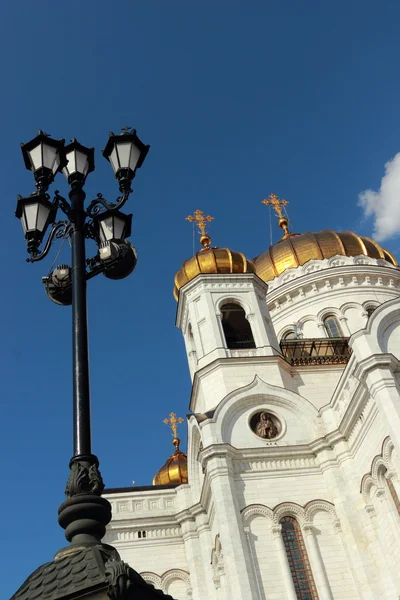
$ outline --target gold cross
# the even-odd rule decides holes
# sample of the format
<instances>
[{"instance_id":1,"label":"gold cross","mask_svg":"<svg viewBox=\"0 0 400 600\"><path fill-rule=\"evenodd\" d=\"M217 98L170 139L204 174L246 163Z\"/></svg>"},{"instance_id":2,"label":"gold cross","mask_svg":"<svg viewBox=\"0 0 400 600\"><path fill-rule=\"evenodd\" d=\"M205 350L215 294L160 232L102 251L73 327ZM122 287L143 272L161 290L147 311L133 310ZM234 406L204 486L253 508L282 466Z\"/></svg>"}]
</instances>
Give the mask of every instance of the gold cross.
<instances>
[{"instance_id":1,"label":"gold cross","mask_svg":"<svg viewBox=\"0 0 400 600\"><path fill-rule=\"evenodd\" d=\"M266 205L271 205L277 214L279 218L284 218L283 212L282 211L282 207L287 205L289 202L283 199L279 199L275 194L270 194L268 198L263 200L262 199L262 203Z\"/></svg>"},{"instance_id":2,"label":"gold cross","mask_svg":"<svg viewBox=\"0 0 400 600\"><path fill-rule=\"evenodd\" d=\"M167 418L163 420L164 425L165 424L170 425L171 428L173 433L172 434L175 439L177 436L177 428L178 424L182 423L184 419L180 417L176 419L176 414L172 411L169 416L171 417L169 419Z\"/></svg>"},{"instance_id":3,"label":"gold cross","mask_svg":"<svg viewBox=\"0 0 400 600\"><path fill-rule=\"evenodd\" d=\"M195 210L193 214L186 217L186 221L187 220L191 222L196 222L199 229L199 231L201 235L205 235L207 234L206 229L206 222L210 222L215 219L214 218L214 217L204 215L203 211L199 210Z\"/></svg>"}]
</instances>

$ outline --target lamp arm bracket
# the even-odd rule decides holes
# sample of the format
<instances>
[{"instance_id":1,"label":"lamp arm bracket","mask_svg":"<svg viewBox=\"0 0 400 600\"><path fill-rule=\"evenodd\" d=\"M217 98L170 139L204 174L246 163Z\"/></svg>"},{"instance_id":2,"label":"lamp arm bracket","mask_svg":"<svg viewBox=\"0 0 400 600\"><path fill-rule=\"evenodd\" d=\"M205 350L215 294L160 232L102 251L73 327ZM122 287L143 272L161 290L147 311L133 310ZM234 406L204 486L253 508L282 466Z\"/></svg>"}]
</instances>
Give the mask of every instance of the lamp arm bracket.
<instances>
[{"instance_id":1,"label":"lamp arm bracket","mask_svg":"<svg viewBox=\"0 0 400 600\"><path fill-rule=\"evenodd\" d=\"M54 240L69 236L72 231L72 225L67 221L59 221L53 225L50 233L46 242L44 249L39 253L26 259L27 262L36 262L41 260L46 257L49 251Z\"/></svg>"},{"instance_id":2,"label":"lamp arm bracket","mask_svg":"<svg viewBox=\"0 0 400 600\"><path fill-rule=\"evenodd\" d=\"M86 211L87 215L91 218L99 214L102 209L109 211L118 211L127 201L132 190L130 187L129 189L123 192L121 196L117 197L116 202L114 203L110 203L105 199L101 193L97 193L97 198L92 201L89 205Z\"/></svg>"},{"instance_id":3,"label":"lamp arm bracket","mask_svg":"<svg viewBox=\"0 0 400 600\"><path fill-rule=\"evenodd\" d=\"M85 236L87 239L91 239L97 242L99 240L98 239L95 228L93 224L93 221L89 221L85 223Z\"/></svg>"},{"instance_id":4,"label":"lamp arm bracket","mask_svg":"<svg viewBox=\"0 0 400 600\"><path fill-rule=\"evenodd\" d=\"M71 217L72 208L66 199L60 195L58 190L55 190L54 200L54 204L58 207L59 206L66 216L70 219Z\"/></svg>"}]
</instances>

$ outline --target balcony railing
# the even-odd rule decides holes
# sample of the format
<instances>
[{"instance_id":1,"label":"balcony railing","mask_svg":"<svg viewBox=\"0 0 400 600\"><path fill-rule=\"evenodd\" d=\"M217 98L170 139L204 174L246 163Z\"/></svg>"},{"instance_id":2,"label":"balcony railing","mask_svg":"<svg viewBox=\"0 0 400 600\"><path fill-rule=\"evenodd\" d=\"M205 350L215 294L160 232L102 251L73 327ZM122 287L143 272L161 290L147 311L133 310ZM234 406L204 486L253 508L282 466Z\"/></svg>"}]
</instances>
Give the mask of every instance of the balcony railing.
<instances>
[{"instance_id":1,"label":"balcony railing","mask_svg":"<svg viewBox=\"0 0 400 600\"><path fill-rule=\"evenodd\" d=\"M303 339L293 339L283 340L280 345L283 356L291 365L298 366L308 366L332 364L346 364L350 358L351 352L348 342L348 338L325 338Z\"/></svg>"}]
</instances>

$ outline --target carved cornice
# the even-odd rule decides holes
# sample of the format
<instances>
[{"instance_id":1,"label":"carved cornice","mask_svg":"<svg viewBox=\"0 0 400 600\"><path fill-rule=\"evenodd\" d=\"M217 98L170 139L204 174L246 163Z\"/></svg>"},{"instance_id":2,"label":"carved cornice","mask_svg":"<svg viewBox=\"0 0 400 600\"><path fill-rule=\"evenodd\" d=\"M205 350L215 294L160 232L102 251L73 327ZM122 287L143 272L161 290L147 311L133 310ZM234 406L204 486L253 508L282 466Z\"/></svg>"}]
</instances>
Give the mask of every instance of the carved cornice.
<instances>
[{"instance_id":1,"label":"carved cornice","mask_svg":"<svg viewBox=\"0 0 400 600\"><path fill-rule=\"evenodd\" d=\"M389 353L381 353L372 355L358 362L354 370L354 377L360 380L364 380L368 372L377 368L387 369L393 372L400 369L400 361L393 355Z\"/></svg>"},{"instance_id":2,"label":"carved cornice","mask_svg":"<svg viewBox=\"0 0 400 600\"><path fill-rule=\"evenodd\" d=\"M368 264L360 264L359 257L341 257L342 266L335 264L335 258L322 260L309 261L306 265L285 271L282 275L270 282L267 300L271 311L282 296L286 299L287 294L293 296L293 292L303 291L299 295L300 301L315 294L327 292L343 294L343 288L365 286L382 288L383 287L391 288L395 292L393 281L400 280L400 270L386 261L377 259L367 259ZM371 275L377 279L376 283L371 282ZM338 289L331 289L336 285Z\"/></svg>"}]
</instances>

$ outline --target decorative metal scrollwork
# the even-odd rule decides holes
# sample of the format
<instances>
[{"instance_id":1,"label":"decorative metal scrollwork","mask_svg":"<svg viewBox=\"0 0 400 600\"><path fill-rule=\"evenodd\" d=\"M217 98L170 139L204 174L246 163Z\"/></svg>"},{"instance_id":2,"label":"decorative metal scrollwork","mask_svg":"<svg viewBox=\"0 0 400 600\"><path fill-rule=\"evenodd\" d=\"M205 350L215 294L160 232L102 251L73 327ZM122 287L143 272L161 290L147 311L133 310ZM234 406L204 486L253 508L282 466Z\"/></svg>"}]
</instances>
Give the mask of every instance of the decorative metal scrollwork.
<instances>
[{"instance_id":1,"label":"decorative metal scrollwork","mask_svg":"<svg viewBox=\"0 0 400 600\"><path fill-rule=\"evenodd\" d=\"M72 209L70 205L66 199L59 194L59 190L55 190L54 197L54 202L57 206L61 208L61 209L68 218L71 219Z\"/></svg>"},{"instance_id":2,"label":"decorative metal scrollwork","mask_svg":"<svg viewBox=\"0 0 400 600\"><path fill-rule=\"evenodd\" d=\"M124 191L122 195L117 198L115 203L110 203L105 199L101 193L97 193L97 198L92 201L89 205L86 211L87 215L92 218L98 214L103 209L109 211L116 211L120 209L127 201L132 190L130 187L127 191Z\"/></svg>"},{"instance_id":3,"label":"decorative metal scrollwork","mask_svg":"<svg viewBox=\"0 0 400 600\"><path fill-rule=\"evenodd\" d=\"M37 254L26 259L27 262L36 262L42 260L48 253L54 240L69 236L73 228L72 224L66 221L59 221L58 223L54 224L51 231L49 235L45 246L43 250Z\"/></svg>"}]
</instances>

